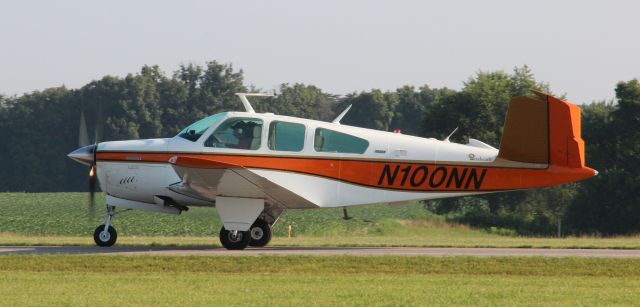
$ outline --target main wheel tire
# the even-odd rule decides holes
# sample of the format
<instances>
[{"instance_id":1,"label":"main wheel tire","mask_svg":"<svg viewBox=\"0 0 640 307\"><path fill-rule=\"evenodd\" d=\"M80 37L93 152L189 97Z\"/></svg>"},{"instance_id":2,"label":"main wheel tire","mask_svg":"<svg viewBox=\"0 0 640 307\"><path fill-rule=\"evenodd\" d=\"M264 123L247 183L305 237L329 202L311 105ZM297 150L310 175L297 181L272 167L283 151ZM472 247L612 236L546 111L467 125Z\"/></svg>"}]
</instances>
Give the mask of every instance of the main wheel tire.
<instances>
[{"instance_id":1,"label":"main wheel tire","mask_svg":"<svg viewBox=\"0 0 640 307\"><path fill-rule=\"evenodd\" d=\"M259 219L254 222L249 231L251 239L249 245L255 247L263 247L267 245L270 241L272 237L271 227L263 220Z\"/></svg>"},{"instance_id":2,"label":"main wheel tire","mask_svg":"<svg viewBox=\"0 0 640 307\"><path fill-rule=\"evenodd\" d=\"M110 247L114 245L117 239L117 233L115 229L111 226L109 226L106 232L104 230L105 226L104 224L97 227L94 232L94 240L97 245L101 247Z\"/></svg>"},{"instance_id":3,"label":"main wheel tire","mask_svg":"<svg viewBox=\"0 0 640 307\"><path fill-rule=\"evenodd\" d=\"M240 250L244 249L249 245L250 239L250 235L248 231L237 231L237 234L234 236L232 231L226 230L223 226L220 232L220 239L221 243L226 249L231 250Z\"/></svg>"}]
</instances>

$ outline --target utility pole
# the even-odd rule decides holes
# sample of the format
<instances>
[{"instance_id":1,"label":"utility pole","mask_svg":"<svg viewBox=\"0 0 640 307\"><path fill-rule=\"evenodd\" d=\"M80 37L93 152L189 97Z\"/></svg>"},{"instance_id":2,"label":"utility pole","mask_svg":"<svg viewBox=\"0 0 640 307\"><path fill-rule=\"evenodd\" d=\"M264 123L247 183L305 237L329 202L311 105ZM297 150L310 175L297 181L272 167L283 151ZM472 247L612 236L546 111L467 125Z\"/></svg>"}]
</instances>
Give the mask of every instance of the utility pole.
<instances>
[{"instance_id":1,"label":"utility pole","mask_svg":"<svg viewBox=\"0 0 640 307\"><path fill-rule=\"evenodd\" d=\"M562 235L561 228L561 217L559 214L557 217L557 235L559 239Z\"/></svg>"}]
</instances>

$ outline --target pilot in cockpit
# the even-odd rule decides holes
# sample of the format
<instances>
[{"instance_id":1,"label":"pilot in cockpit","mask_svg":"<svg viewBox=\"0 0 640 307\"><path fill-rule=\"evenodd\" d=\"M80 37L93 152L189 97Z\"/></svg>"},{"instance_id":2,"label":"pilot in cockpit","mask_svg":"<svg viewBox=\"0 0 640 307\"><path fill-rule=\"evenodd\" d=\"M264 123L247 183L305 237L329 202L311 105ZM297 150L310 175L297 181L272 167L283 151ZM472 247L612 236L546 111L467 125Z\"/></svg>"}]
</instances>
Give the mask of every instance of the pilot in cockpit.
<instances>
[{"instance_id":1,"label":"pilot in cockpit","mask_svg":"<svg viewBox=\"0 0 640 307\"><path fill-rule=\"evenodd\" d=\"M226 145L230 148L243 149L250 149L251 145L251 142L253 138L253 128L257 125L252 122L239 121L232 126L233 132L234 137L238 139L237 144L232 144Z\"/></svg>"}]
</instances>

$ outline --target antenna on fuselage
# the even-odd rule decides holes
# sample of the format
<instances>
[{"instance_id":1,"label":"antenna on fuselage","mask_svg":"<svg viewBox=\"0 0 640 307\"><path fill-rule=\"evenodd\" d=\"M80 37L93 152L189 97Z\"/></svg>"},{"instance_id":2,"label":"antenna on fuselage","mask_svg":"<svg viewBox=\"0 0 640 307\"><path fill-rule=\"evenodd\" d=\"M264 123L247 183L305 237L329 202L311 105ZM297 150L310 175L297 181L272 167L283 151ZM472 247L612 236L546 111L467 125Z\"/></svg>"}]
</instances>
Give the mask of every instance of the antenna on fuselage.
<instances>
[{"instance_id":1,"label":"antenna on fuselage","mask_svg":"<svg viewBox=\"0 0 640 307\"><path fill-rule=\"evenodd\" d=\"M458 127L457 127L442 141L446 142L450 142L449 140L452 135L458 130Z\"/></svg>"},{"instance_id":2,"label":"antenna on fuselage","mask_svg":"<svg viewBox=\"0 0 640 307\"><path fill-rule=\"evenodd\" d=\"M345 116L352 106L353 105L349 105L346 109L339 114L332 122L333 123L340 124L341 119Z\"/></svg>"},{"instance_id":3,"label":"antenna on fuselage","mask_svg":"<svg viewBox=\"0 0 640 307\"><path fill-rule=\"evenodd\" d=\"M255 112L248 99L246 98L249 96L267 97L271 97L275 96L275 94L263 93L237 93L234 95L237 95L240 99L242 103L245 108L246 112L251 113L255 113Z\"/></svg>"}]
</instances>

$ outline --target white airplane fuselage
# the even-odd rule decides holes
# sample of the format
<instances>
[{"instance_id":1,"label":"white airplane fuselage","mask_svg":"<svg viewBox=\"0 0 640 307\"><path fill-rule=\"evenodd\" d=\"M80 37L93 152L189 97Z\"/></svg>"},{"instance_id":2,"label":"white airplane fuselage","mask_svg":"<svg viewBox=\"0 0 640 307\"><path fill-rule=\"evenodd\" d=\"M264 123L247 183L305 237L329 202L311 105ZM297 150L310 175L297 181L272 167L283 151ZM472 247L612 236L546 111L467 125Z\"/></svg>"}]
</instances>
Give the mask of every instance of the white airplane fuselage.
<instances>
[{"instance_id":1,"label":"white airplane fuselage","mask_svg":"<svg viewBox=\"0 0 640 307\"><path fill-rule=\"evenodd\" d=\"M474 139L466 145L331 123L270 114L260 114L241 112L228 112L224 118L244 118L259 119L263 121L263 127L267 127L274 121L301 124L305 126L304 148L298 152L270 150L267 145L268 129L262 129L261 144L258 149L253 150L207 147L203 145L208 136L216 129L217 125L210 127L197 141L193 142L178 136L171 138L106 142L98 144L97 172L101 188L108 196L156 205L155 196L166 196L185 206L212 206L215 200L187 196L173 191L167 187L182 180L174 170L169 160L156 162L145 162L145 157L149 154L158 154L170 156L194 154L192 155L250 157L254 159L273 158L286 160L293 159L329 159L337 161L334 165L328 165L339 170L343 161L373 161L377 163L389 162L418 163L438 163L439 159L447 162L478 163L492 163L495 159L499 150ZM268 180L296 193L318 207L335 207L379 203L391 203L484 193L467 191L453 192L402 191L377 188L325 177L286 170L246 167L251 171ZM370 144L363 154L318 152L314 150L314 129L324 128L345 133L367 140ZM126 155L119 160L100 159L101 155L107 154L122 153ZM430 179L426 173L424 182ZM411 180L408 173L407 183Z\"/></svg>"}]
</instances>

